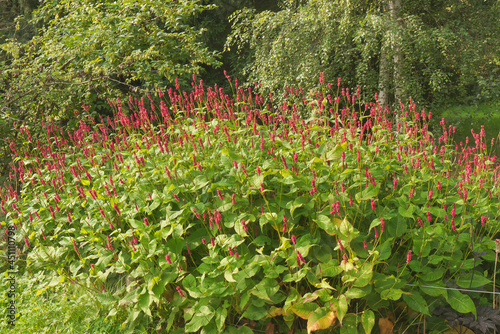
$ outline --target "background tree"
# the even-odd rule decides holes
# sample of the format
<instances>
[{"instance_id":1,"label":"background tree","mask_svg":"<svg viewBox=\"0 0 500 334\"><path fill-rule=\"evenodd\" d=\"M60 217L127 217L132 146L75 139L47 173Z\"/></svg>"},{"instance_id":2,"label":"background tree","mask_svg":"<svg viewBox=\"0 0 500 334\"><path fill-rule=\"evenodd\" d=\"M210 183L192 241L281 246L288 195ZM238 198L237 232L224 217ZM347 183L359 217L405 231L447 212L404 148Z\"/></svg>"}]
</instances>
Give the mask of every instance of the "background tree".
<instances>
[{"instance_id":1,"label":"background tree","mask_svg":"<svg viewBox=\"0 0 500 334\"><path fill-rule=\"evenodd\" d=\"M91 111L104 112L107 104L106 99L127 95L143 96L160 86L173 86L177 77L180 85L187 84L193 74L201 73L204 65L219 66L218 53L206 47L200 38L205 30L194 27L191 20L205 10L213 9L214 5L203 5L196 1L133 1L99 2L84 0L70 1L65 0L54 2L45 2L34 12L30 24L39 28L35 36L27 40L18 38L14 33L2 46L2 59L0 63L0 106L2 137L5 141L3 147L8 147L9 142L15 139L16 134L11 129L14 121L29 123L33 134L37 132L34 128L39 126L42 113L57 120L71 121L74 110L83 104L90 105ZM5 165L10 159L4 151L1 156ZM15 7L19 10L28 11L25 7Z\"/></svg>"},{"instance_id":2,"label":"background tree","mask_svg":"<svg viewBox=\"0 0 500 334\"><path fill-rule=\"evenodd\" d=\"M360 84L370 98L378 91L380 104L393 106L412 98L437 112L444 104L499 100L500 43L497 37L500 32L500 6L498 1L413 1L391 0L382 1L310 0L306 1L286 1L279 12L266 11L259 13L251 9L242 9L232 16L233 30L227 41L226 50L235 47L239 50L240 62L243 66L241 72L248 81L261 80L264 88L275 91L289 85L300 85L307 89L317 86L318 72L324 72L327 78L341 77L344 83L349 86Z\"/></svg>"}]
</instances>

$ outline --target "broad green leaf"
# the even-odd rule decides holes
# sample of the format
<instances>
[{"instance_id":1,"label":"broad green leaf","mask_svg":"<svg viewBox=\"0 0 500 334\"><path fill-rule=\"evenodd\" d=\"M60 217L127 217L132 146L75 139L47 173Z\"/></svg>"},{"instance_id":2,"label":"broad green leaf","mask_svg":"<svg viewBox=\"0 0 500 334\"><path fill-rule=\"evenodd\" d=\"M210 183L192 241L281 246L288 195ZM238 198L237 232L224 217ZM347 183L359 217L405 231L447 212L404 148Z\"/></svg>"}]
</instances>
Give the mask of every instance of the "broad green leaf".
<instances>
[{"instance_id":1,"label":"broad green leaf","mask_svg":"<svg viewBox=\"0 0 500 334\"><path fill-rule=\"evenodd\" d=\"M366 334L370 334L375 324L375 316L372 310L365 310L362 315L362 324Z\"/></svg>"},{"instance_id":2,"label":"broad green leaf","mask_svg":"<svg viewBox=\"0 0 500 334\"><path fill-rule=\"evenodd\" d=\"M415 291L412 291L410 295L405 294L403 295L403 299L409 307L413 310L423 314L430 315L427 303L420 293L414 290Z\"/></svg>"},{"instance_id":3,"label":"broad green leaf","mask_svg":"<svg viewBox=\"0 0 500 334\"><path fill-rule=\"evenodd\" d=\"M347 297L350 299L356 299L361 298L367 295L367 292L362 289L356 288L350 288L352 289L348 289L345 293L346 297Z\"/></svg>"},{"instance_id":4,"label":"broad green leaf","mask_svg":"<svg viewBox=\"0 0 500 334\"><path fill-rule=\"evenodd\" d=\"M477 316L475 305L470 296L463 294L457 290L448 290L448 298L447 300L451 307L457 311L464 314L471 312L476 316Z\"/></svg>"},{"instance_id":5,"label":"broad green leaf","mask_svg":"<svg viewBox=\"0 0 500 334\"><path fill-rule=\"evenodd\" d=\"M265 318L267 316L268 312L267 313L267 308L263 306L256 306L252 304L246 310L243 314L243 317L248 318L248 319L258 321Z\"/></svg>"},{"instance_id":6,"label":"broad green leaf","mask_svg":"<svg viewBox=\"0 0 500 334\"><path fill-rule=\"evenodd\" d=\"M299 302L295 304L290 308L293 313L299 317L303 319L307 320L312 312L316 310L319 306L318 305L314 303L309 303Z\"/></svg>"},{"instance_id":7,"label":"broad green leaf","mask_svg":"<svg viewBox=\"0 0 500 334\"><path fill-rule=\"evenodd\" d=\"M337 316L339 320L340 324L342 324L343 319L346 314L347 314L348 308L348 304L346 296L342 294L337 299L338 303L337 312Z\"/></svg>"},{"instance_id":8,"label":"broad green leaf","mask_svg":"<svg viewBox=\"0 0 500 334\"><path fill-rule=\"evenodd\" d=\"M408 207L398 206L398 213L402 216L408 218L412 218L415 206L411 204Z\"/></svg>"},{"instance_id":9,"label":"broad green leaf","mask_svg":"<svg viewBox=\"0 0 500 334\"><path fill-rule=\"evenodd\" d=\"M147 312L145 313L149 312L149 309L152 302L152 299L149 293L150 292L146 290L145 292L140 295L137 299L138 299L138 305L142 311Z\"/></svg>"},{"instance_id":10,"label":"broad green leaf","mask_svg":"<svg viewBox=\"0 0 500 334\"><path fill-rule=\"evenodd\" d=\"M348 313L344 319L344 320L340 329L340 333L343 334L358 334L358 328L357 330L359 316L356 315L352 313Z\"/></svg>"},{"instance_id":11,"label":"broad green leaf","mask_svg":"<svg viewBox=\"0 0 500 334\"><path fill-rule=\"evenodd\" d=\"M363 287L371 283L373 275L373 264L371 263L364 263L356 274L356 278L353 284L353 287Z\"/></svg>"},{"instance_id":12,"label":"broad green leaf","mask_svg":"<svg viewBox=\"0 0 500 334\"><path fill-rule=\"evenodd\" d=\"M461 274L459 278L456 281L457 285L463 288L475 288L482 287L491 283L491 280L483 276L484 275L477 271L472 272L474 273L469 273Z\"/></svg>"},{"instance_id":13,"label":"broad green leaf","mask_svg":"<svg viewBox=\"0 0 500 334\"><path fill-rule=\"evenodd\" d=\"M219 307L216 312L215 315L215 320L217 328L221 333L224 328L225 322L225 320L227 316L227 309L225 308Z\"/></svg>"},{"instance_id":14,"label":"broad green leaf","mask_svg":"<svg viewBox=\"0 0 500 334\"><path fill-rule=\"evenodd\" d=\"M336 234L336 227L335 222L331 220L328 216L324 215L320 215L319 214L318 219L314 219L314 220L318 226L322 229L328 234L332 236Z\"/></svg>"},{"instance_id":15,"label":"broad green leaf","mask_svg":"<svg viewBox=\"0 0 500 334\"><path fill-rule=\"evenodd\" d=\"M186 324L185 329L186 332L196 332L202 327L207 325L215 315L213 308L209 306L204 305L206 306L201 306L193 315L193 316L190 321Z\"/></svg>"},{"instance_id":16,"label":"broad green leaf","mask_svg":"<svg viewBox=\"0 0 500 334\"><path fill-rule=\"evenodd\" d=\"M385 300L389 299L391 300L395 300L395 301L400 299L403 292L401 289L396 289L392 288L394 289L387 289L380 292L380 294L381 298Z\"/></svg>"},{"instance_id":17,"label":"broad green leaf","mask_svg":"<svg viewBox=\"0 0 500 334\"><path fill-rule=\"evenodd\" d=\"M226 281L231 282L236 282L236 281L233 277L232 273L229 269L224 272L224 277Z\"/></svg>"}]
</instances>

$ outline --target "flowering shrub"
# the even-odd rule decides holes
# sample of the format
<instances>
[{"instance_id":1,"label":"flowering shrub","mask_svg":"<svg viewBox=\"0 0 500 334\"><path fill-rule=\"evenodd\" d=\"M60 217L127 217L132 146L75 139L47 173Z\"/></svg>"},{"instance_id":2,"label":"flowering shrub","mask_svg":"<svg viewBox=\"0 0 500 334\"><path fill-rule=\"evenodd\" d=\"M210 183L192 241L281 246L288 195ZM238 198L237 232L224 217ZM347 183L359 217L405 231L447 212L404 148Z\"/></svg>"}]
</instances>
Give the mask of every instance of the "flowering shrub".
<instances>
[{"instance_id":1,"label":"flowering shrub","mask_svg":"<svg viewBox=\"0 0 500 334\"><path fill-rule=\"evenodd\" d=\"M170 89L166 97L159 91L160 104L134 100L128 101L128 111L120 100L110 103L116 112L114 119L93 120L82 116L78 130L65 133L54 124L46 123L46 143L29 139L29 128L18 127L32 149L21 153L13 144L10 149L17 154L12 175L22 186L20 193L8 186L0 189L3 230L13 225L26 254L30 270L44 272L49 279L40 286L41 291L66 280L87 287L114 316L126 308L129 315L124 327L161 329L170 332L233 332L238 328L245 333L272 328L314 331L334 327L346 332L357 329L369 333L376 323L405 328L419 323L414 311L442 326L430 313L439 306L448 305L458 312L477 314L473 299L460 289L494 289L495 239L499 229L498 170L495 158L489 157L483 131L473 135L472 146L452 143L453 128L441 122L442 134L439 138L427 129L431 115L417 110L414 103L400 109L400 123L395 123L395 113L380 109L375 103L359 104L359 90L353 93L337 84L327 84L321 75L322 90L312 100L298 89L287 87L289 97L302 103L285 103L274 110L271 97L258 96L234 83L234 100L218 87L205 89L202 82L194 82L191 94ZM412 316L395 323L393 315L404 313ZM311 115L307 120L300 113Z\"/></svg>"}]
</instances>

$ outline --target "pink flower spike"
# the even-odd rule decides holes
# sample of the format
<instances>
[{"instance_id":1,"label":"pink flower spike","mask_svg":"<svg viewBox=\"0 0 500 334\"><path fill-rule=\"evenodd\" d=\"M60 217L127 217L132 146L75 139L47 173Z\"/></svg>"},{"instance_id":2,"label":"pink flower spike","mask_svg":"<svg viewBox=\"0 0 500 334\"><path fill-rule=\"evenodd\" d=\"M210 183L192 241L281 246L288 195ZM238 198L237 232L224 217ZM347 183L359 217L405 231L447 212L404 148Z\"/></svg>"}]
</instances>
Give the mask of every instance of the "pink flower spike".
<instances>
[{"instance_id":1,"label":"pink flower spike","mask_svg":"<svg viewBox=\"0 0 500 334\"><path fill-rule=\"evenodd\" d=\"M115 202L114 207L115 211L119 214L117 215L121 215L121 213L116 203Z\"/></svg>"},{"instance_id":2,"label":"pink flower spike","mask_svg":"<svg viewBox=\"0 0 500 334\"><path fill-rule=\"evenodd\" d=\"M407 262L408 264L411 260L412 254L412 250L409 250L407 256Z\"/></svg>"},{"instance_id":3,"label":"pink flower spike","mask_svg":"<svg viewBox=\"0 0 500 334\"><path fill-rule=\"evenodd\" d=\"M384 231L385 226L385 222L383 218L380 219L381 223L381 233L385 232Z\"/></svg>"},{"instance_id":4,"label":"pink flower spike","mask_svg":"<svg viewBox=\"0 0 500 334\"><path fill-rule=\"evenodd\" d=\"M376 212L376 208L375 201L372 197L371 202L371 206L374 212L375 210Z\"/></svg>"},{"instance_id":5,"label":"pink flower spike","mask_svg":"<svg viewBox=\"0 0 500 334\"><path fill-rule=\"evenodd\" d=\"M177 286L176 289L181 296L181 297L186 298L185 294L184 294L179 286Z\"/></svg>"},{"instance_id":6,"label":"pink flower spike","mask_svg":"<svg viewBox=\"0 0 500 334\"><path fill-rule=\"evenodd\" d=\"M481 216L481 226L484 226L487 219L485 216Z\"/></svg>"},{"instance_id":7,"label":"pink flower spike","mask_svg":"<svg viewBox=\"0 0 500 334\"><path fill-rule=\"evenodd\" d=\"M25 236L24 239L25 243L28 248L30 247L30 244L27 236Z\"/></svg>"},{"instance_id":8,"label":"pink flower spike","mask_svg":"<svg viewBox=\"0 0 500 334\"><path fill-rule=\"evenodd\" d=\"M149 223L147 218L144 218L144 224L147 226L149 226Z\"/></svg>"},{"instance_id":9,"label":"pink flower spike","mask_svg":"<svg viewBox=\"0 0 500 334\"><path fill-rule=\"evenodd\" d=\"M427 218L430 223L432 221L432 217L430 211L427 211Z\"/></svg>"},{"instance_id":10,"label":"pink flower spike","mask_svg":"<svg viewBox=\"0 0 500 334\"><path fill-rule=\"evenodd\" d=\"M296 239L295 235L292 235L291 238L292 244L295 245L296 243Z\"/></svg>"},{"instance_id":11,"label":"pink flower spike","mask_svg":"<svg viewBox=\"0 0 500 334\"><path fill-rule=\"evenodd\" d=\"M344 252L345 249L344 248L343 244L342 244L340 239L337 238L337 242L341 251Z\"/></svg>"},{"instance_id":12,"label":"pink flower spike","mask_svg":"<svg viewBox=\"0 0 500 334\"><path fill-rule=\"evenodd\" d=\"M171 259L169 254L166 254L165 257L166 261L170 264L172 264Z\"/></svg>"},{"instance_id":13,"label":"pink flower spike","mask_svg":"<svg viewBox=\"0 0 500 334\"><path fill-rule=\"evenodd\" d=\"M367 249L368 247L366 240L364 240L363 245L364 249Z\"/></svg>"},{"instance_id":14,"label":"pink flower spike","mask_svg":"<svg viewBox=\"0 0 500 334\"><path fill-rule=\"evenodd\" d=\"M223 196L222 195L221 190L217 189L217 193L220 200L222 201L223 200Z\"/></svg>"},{"instance_id":15,"label":"pink flower spike","mask_svg":"<svg viewBox=\"0 0 500 334\"><path fill-rule=\"evenodd\" d=\"M283 223L283 226L282 233L285 233L286 232L287 224L285 223Z\"/></svg>"}]
</instances>

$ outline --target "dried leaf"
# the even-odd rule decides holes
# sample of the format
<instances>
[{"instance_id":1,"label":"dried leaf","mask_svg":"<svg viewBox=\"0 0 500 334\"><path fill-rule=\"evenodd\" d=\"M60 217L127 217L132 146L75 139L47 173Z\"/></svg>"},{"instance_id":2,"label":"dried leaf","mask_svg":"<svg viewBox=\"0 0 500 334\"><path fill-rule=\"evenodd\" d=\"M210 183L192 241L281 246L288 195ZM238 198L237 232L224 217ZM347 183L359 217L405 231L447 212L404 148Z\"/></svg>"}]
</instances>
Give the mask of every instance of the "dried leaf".
<instances>
[{"instance_id":1,"label":"dried leaf","mask_svg":"<svg viewBox=\"0 0 500 334\"><path fill-rule=\"evenodd\" d=\"M383 334L393 334L393 329L394 325L393 324L389 319L390 318L380 318L379 321L379 325L380 333Z\"/></svg>"},{"instance_id":2,"label":"dried leaf","mask_svg":"<svg viewBox=\"0 0 500 334\"><path fill-rule=\"evenodd\" d=\"M266 327L265 334L274 334L275 332L275 327L273 323L272 322L268 322L266 325Z\"/></svg>"}]
</instances>

